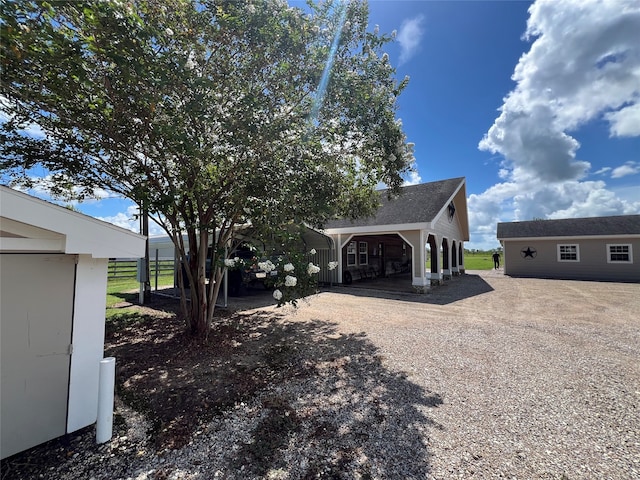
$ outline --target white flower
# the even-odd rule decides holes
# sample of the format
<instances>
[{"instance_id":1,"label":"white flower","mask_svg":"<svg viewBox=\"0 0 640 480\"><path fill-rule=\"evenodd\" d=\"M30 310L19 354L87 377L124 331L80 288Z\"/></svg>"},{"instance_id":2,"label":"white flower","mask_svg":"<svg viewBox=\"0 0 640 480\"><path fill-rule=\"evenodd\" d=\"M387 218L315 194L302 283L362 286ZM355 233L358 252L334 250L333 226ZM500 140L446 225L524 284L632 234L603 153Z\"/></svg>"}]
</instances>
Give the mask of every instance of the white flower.
<instances>
[{"instance_id":1,"label":"white flower","mask_svg":"<svg viewBox=\"0 0 640 480\"><path fill-rule=\"evenodd\" d=\"M320 267L313 264L314 263L309 263L307 269L307 271L309 275L316 274L320 271Z\"/></svg>"},{"instance_id":2,"label":"white flower","mask_svg":"<svg viewBox=\"0 0 640 480\"><path fill-rule=\"evenodd\" d=\"M190 52L187 60L185 64L185 68L188 70L192 70L196 67L195 56L194 51Z\"/></svg>"},{"instance_id":3,"label":"white flower","mask_svg":"<svg viewBox=\"0 0 640 480\"><path fill-rule=\"evenodd\" d=\"M374 34L377 35L378 35L379 31L379 25L376 24L374 28Z\"/></svg>"},{"instance_id":4,"label":"white flower","mask_svg":"<svg viewBox=\"0 0 640 480\"><path fill-rule=\"evenodd\" d=\"M235 259L227 258L229 259L225 259L224 262L225 266L231 268L235 267Z\"/></svg>"},{"instance_id":5,"label":"white flower","mask_svg":"<svg viewBox=\"0 0 640 480\"><path fill-rule=\"evenodd\" d=\"M391 33L391 38L394 39L396 38L397 34L397 30L393 30Z\"/></svg>"},{"instance_id":6,"label":"white flower","mask_svg":"<svg viewBox=\"0 0 640 480\"><path fill-rule=\"evenodd\" d=\"M279 301L282 299L283 295L281 291L277 289L273 291L273 296L275 300Z\"/></svg>"},{"instance_id":7,"label":"white flower","mask_svg":"<svg viewBox=\"0 0 640 480\"><path fill-rule=\"evenodd\" d=\"M338 264L338 262L337 261L333 261L328 263L328 268L329 270L333 270L337 268Z\"/></svg>"},{"instance_id":8,"label":"white flower","mask_svg":"<svg viewBox=\"0 0 640 480\"><path fill-rule=\"evenodd\" d=\"M168 36L173 36L174 34L173 30L171 28L167 28L166 27L165 32Z\"/></svg>"},{"instance_id":9,"label":"white flower","mask_svg":"<svg viewBox=\"0 0 640 480\"><path fill-rule=\"evenodd\" d=\"M266 262L258 262L258 268L268 273L272 271L276 268L274 264L269 260L264 261Z\"/></svg>"},{"instance_id":10,"label":"white flower","mask_svg":"<svg viewBox=\"0 0 640 480\"><path fill-rule=\"evenodd\" d=\"M290 272L294 271L295 266L291 263L288 263L284 265L283 270L286 272Z\"/></svg>"},{"instance_id":11,"label":"white flower","mask_svg":"<svg viewBox=\"0 0 640 480\"><path fill-rule=\"evenodd\" d=\"M313 247L310 252L311 255L316 255L317 252L316 251Z\"/></svg>"},{"instance_id":12,"label":"white flower","mask_svg":"<svg viewBox=\"0 0 640 480\"><path fill-rule=\"evenodd\" d=\"M385 52L382 57L382 59L381 59L383 63L384 63L388 62L389 58L389 55Z\"/></svg>"},{"instance_id":13,"label":"white flower","mask_svg":"<svg viewBox=\"0 0 640 480\"><path fill-rule=\"evenodd\" d=\"M297 282L297 278L293 276L287 275L285 278L285 286L289 287L293 287L296 286Z\"/></svg>"}]
</instances>

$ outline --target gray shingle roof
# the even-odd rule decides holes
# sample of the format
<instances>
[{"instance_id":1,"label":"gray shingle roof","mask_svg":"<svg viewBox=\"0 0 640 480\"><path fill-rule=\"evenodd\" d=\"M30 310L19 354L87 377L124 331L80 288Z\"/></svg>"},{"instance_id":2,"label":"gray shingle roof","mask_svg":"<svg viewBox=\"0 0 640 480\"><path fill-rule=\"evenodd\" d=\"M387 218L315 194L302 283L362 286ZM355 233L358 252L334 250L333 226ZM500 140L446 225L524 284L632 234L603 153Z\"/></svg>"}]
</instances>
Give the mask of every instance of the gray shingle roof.
<instances>
[{"instance_id":1,"label":"gray shingle roof","mask_svg":"<svg viewBox=\"0 0 640 480\"><path fill-rule=\"evenodd\" d=\"M380 206L375 215L371 217L352 220L348 219L338 219L327 222L326 229L360 226L389 225L396 225L414 223L431 222L447 203L464 180L464 176L445 180L403 187L399 196L390 200L387 197L387 190L380 190Z\"/></svg>"},{"instance_id":2,"label":"gray shingle roof","mask_svg":"<svg viewBox=\"0 0 640 480\"><path fill-rule=\"evenodd\" d=\"M624 216L593 217L551 220L541 220L501 223L497 224L497 239L544 237L567 237L590 236L631 235L640 235L640 215L628 215Z\"/></svg>"}]
</instances>

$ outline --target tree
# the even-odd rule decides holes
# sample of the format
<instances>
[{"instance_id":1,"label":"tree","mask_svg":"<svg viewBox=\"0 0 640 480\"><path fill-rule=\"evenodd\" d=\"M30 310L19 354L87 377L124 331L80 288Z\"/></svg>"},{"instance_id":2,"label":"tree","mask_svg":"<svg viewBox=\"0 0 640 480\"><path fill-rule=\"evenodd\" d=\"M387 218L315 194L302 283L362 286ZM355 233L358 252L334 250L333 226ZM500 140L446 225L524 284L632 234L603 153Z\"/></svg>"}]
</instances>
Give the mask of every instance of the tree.
<instances>
[{"instance_id":1,"label":"tree","mask_svg":"<svg viewBox=\"0 0 640 480\"><path fill-rule=\"evenodd\" d=\"M33 170L37 166L59 193L72 191L76 196L89 195L96 186L132 199L169 233L177 247L191 286L189 305L181 282L182 306L189 331L207 338L224 269L224 256L234 247L238 226L250 226L256 236L292 235L294 225L320 226L331 216L364 216L376 208L375 186L383 181L395 193L413 162L412 149L395 117L397 98L409 79L399 82L382 48L392 37L367 30L368 5L360 1L309 3L306 10L291 8L281 1L147 0L19 1L3 3L1 25L2 82L0 91L3 114L1 159L4 180L29 185L35 181ZM27 130L35 125L40 135L30 135ZM207 275L207 259L212 267Z\"/></svg>"}]
</instances>

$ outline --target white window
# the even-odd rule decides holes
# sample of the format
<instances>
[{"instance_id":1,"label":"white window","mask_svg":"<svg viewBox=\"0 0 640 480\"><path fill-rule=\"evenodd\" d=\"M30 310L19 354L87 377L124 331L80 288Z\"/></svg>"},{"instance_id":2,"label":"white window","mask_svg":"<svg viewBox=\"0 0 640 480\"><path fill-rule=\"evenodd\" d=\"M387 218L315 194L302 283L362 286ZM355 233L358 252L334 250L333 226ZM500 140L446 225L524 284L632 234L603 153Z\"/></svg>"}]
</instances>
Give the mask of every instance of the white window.
<instances>
[{"instance_id":1,"label":"white window","mask_svg":"<svg viewBox=\"0 0 640 480\"><path fill-rule=\"evenodd\" d=\"M356 243L357 242L353 241L348 244L347 249L347 265L350 266L356 265Z\"/></svg>"},{"instance_id":2,"label":"white window","mask_svg":"<svg viewBox=\"0 0 640 480\"><path fill-rule=\"evenodd\" d=\"M362 265L367 265L368 263L368 243L366 242L359 242L359 264Z\"/></svg>"},{"instance_id":3,"label":"white window","mask_svg":"<svg viewBox=\"0 0 640 480\"><path fill-rule=\"evenodd\" d=\"M580 262L579 249L579 245L575 244L558 244L558 262Z\"/></svg>"},{"instance_id":4,"label":"white window","mask_svg":"<svg viewBox=\"0 0 640 480\"><path fill-rule=\"evenodd\" d=\"M633 263L632 250L632 244L607 244L607 259L608 263Z\"/></svg>"}]
</instances>

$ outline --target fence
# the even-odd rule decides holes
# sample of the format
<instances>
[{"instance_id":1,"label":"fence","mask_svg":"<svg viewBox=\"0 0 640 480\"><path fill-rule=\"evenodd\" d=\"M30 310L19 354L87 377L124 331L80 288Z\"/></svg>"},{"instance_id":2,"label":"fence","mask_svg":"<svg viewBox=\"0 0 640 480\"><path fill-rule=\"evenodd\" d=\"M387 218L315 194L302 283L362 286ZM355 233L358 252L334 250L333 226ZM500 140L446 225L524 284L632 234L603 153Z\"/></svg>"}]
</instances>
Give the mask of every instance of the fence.
<instances>
[{"instance_id":1,"label":"fence","mask_svg":"<svg viewBox=\"0 0 640 480\"><path fill-rule=\"evenodd\" d=\"M117 259L110 259L108 265L108 279L137 279L137 260ZM160 260L150 259L150 263L149 270L151 279L157 276L173 276L175 269L175 263L173 259L169 260Z\"/></svg>"}]
</instances>

